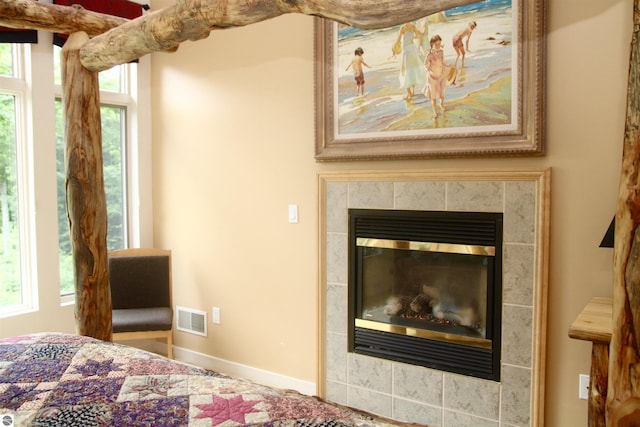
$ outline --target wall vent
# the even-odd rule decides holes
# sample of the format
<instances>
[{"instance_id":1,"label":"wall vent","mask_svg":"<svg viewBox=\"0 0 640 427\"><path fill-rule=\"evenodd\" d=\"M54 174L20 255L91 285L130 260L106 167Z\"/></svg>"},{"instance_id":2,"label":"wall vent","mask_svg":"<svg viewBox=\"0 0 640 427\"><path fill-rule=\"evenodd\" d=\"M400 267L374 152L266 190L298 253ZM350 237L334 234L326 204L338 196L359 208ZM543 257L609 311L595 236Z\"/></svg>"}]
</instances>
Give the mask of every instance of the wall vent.
<instances>
[{"instance_id":1,"label":"wall vent","mask_svg":"<svg viewBox=\"0 0 640 427\"><path fill-rule=\"evenodd\" d=\"M177 316L177 324L176 329L182 331L191 333L203 336L207 336L207 325L206 312L184 307L176 306Z\"/></svg>"}]
</instances>

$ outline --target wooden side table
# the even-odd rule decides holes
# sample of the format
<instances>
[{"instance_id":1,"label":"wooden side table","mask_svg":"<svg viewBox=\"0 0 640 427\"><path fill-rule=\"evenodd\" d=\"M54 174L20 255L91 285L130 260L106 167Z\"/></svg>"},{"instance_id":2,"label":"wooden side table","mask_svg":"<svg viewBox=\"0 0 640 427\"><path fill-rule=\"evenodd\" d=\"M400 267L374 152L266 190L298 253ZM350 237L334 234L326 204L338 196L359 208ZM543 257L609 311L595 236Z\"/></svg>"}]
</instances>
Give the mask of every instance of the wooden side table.
<instances>
[{"instance_id":1,"label":"wooden side table","mask_svg":"<svg viewBox=\"0 0 640 427\"><path fill-rule=\"evenodd\" d=\"M588 303L569 328L569 337L592 342L592 347L588 407L588 427L605 427L606 421L605 417L608 380L609 346L612 333L612 298L595 297Z\"/></svg>"}]
</instances>

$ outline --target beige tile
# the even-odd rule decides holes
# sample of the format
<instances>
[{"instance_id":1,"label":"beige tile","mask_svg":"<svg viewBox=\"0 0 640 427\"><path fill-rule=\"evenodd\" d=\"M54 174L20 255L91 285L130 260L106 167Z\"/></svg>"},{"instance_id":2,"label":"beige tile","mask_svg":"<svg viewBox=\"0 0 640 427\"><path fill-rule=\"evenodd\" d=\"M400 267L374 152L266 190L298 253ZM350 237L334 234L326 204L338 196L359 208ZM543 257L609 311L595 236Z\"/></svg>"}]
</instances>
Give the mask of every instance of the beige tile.
<instances>
[{"instance_id":1,"label":"beige tile","mask_svg":"<svg viewBox=\"0 0 640 427\"><path fill-rule=\"evenodd\" d=\"M397 182L395 185L395 209L418 210L445 210L445 192L446 186L444 182Z\"/></svg>"},{"instance_id":2,"label":"beige tile","mask_svg":"<svg viewBox=\"0 0 640 427\"><path fill-rule=\"evenodd\" d=\"M354 182L349 184L348 197L348 208L355 208L388 209L393 208L393 202L394 186L392 182Z\"/></svg>"},{"instance_id":3,"label":"beige tile","mask_svg":"<svg viewBox=\"0 0 640 427\"><path fill-rule=\"evenodd\" d=\"M326 376L327 380L346 383L347 379L347 354L345 350L347 347L347 334L330 333L326 333L326 351L325 349Z\"/></svg>"},{"instance_id":4,"label":"beige tile","mask_svg":"<svg viewBox=\"0 0 640 427\"><path fill-rule=\"evenodd\" d=\"M326 301L326 331L341 334L346 334L348 317L347 308L345 302L347 298L347 286L339 284L327 284Z\"/></svg>"},{"instance_id":5,"label":"beige tile","mask_svg":"<svg viewBox=\"0 0 640 427\"><path fill-rule=\"evenodd\" d=\"M466 211L489 212L503 212L504 204L504 184L501 182L492 182L461 181L447 183L447 211Z\"/></svg>"},{"instance_id":6,"label":"beige tile","mask_svg":"<svg viewBox=\"0 0 640 427\"><path fill-rule=\"evenodd\" d=\"M532 345L533 311L531 307L505 305L503 308L502 331L502 363L511 364L530 368L532 360Z\"/></svg>"},{"instance_id":7,"label":"beige tile","mask_svg":"<svg viewBox=\"0 0 640 427\"><path fill-rule=\"evenodd\" d=\"M412 365L400 363L393 363L393 373L394 395L432 405L442 406L442 398L443 372Z\"/></svg>"},{"instance_id":8,"label":"beige tile","mask_svg":"<svg viewBox=\"0 0 640 427\"><path fill-rule=\"evenodd\" d=\"M392 362L382 359L353 353L348 356L348 380L349 384L367 389L384 393L392 393Z\"/></svg>"},{"instance_id":9,"label":"beige tile","mask_svg":"<svg viewBox=\"0 0 640 427\"><path fill-rule=\"evenodd\" d=\"M498 427L499 425L498 421L490 420L462 413L450 411L445 411L444 416L444 422L443 427Z\"/></svg>"},{"instance_id":10,"label":"beige tile","mask_svg":"<svg viewBox=\"0 0 640 427\"><path fill-rule=\"evenodd\" d=\"M335 283L348 284L348 238L347 234L339 233L327 233L326 246L326 278L328 283Z\"/></svg>"},{"instance_id":11,"label":"beige tile","mask_svg":"<svg viewBox=\"0 0 640 427\"><path fill-rule=\"evenodd\" d=\"M535 211L536 189L536 184L532 182L507 182L505 185L505 202L504 241L522 243L534 243L535 235L535 224L536 216Z\"/></svg>"},{"instance_id":12,"label":"beige tile","mask_svg":"<svg viewBox=\"0 0 640 427\"><path fill-rule=\"evenodd\" d=\"M509 423L519 426L528 426L530 422L531 374L531 370L529 369L503 365L501 381L503 385L502 398L502 422Z\"/></svg>"},{"instance_id":13,"label":"beige tile","mask_svg":"<svg viewBox=\"0 0 640 427\"><path fill-rule=\"evenodd\" d=\"M392 418L401 422L416 423L429 426L430 427L438 427L442 426L442 415L443 411L441 407L425 405L418 402L397 398L393 398L393 409Z\"/></svg>"},{"instance_id":14,"label":"beige tile","mask_svg":"<svg viewBox=\"0 0 640 427\"><path fill-rule=\"evenodd\" d=\"M356 387L348 387L348 405L354 407L379 415L390 418L392 414L392 398L389 394L384 394Z\"/></svg>"},{"instance_id":15,"label":"beige tile","mask_svg":"<svg viewBox=\"0 0 640 427\"><path fill-rule=\"evenodd\" d=\"M326 218L326 228L328 232L339 233L348 233L347 197L348 185L345 183L327 183Z\"/></svg>"},{"instance_id":16,"label":"beige tile","mask_svg":"<svg viewBox=\"0 0 640 427\"><path fill-rule=\"evenodd\" d=\"M500 390L500 384L495 382L460 375L450 374L444 374L444 408L462 412L467 414L477 416L494 420L498 420L499 414Z\"/></svg>"},{"instance_id":17,"label":"beige tile","mask_svg":"<svg viewBox=\"0 0 640 427\"><path fill-rule=\"evenodd\" d=\"M347 384L331 381L326 381L326 399L333 402L343 405L347 405Z\"/></svg>"},{"instance_id":18,"label":"beige tile","mask_svg":"<svg viewBox=\"0 0 640 427\"><path fill-rule=\"evenodd\" d=\"M517 304L529 306L533 304L534 289L535 249L532 245L524 244L505 244L503 258L503 303Z\"/></svg>"}]
</instances>

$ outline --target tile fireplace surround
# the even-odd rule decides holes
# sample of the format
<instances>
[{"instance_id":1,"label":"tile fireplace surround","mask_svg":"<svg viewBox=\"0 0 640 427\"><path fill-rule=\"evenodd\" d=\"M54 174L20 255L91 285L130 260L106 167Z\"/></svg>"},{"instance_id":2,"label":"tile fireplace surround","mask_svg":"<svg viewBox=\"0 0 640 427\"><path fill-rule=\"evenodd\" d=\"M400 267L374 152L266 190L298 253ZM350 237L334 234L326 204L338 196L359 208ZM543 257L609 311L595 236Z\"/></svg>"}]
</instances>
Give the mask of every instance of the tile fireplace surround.
<instances>
[{"instance_id":1,"label":"tile fireplace surround","mask_svg":"<svg viewBox=\"0 0 640 427\"><path fill-rule=\"evenodd\" d=\"M320 395L330 400L402 421L424 424L434 427L514 427L543 425L544 365L546 334L546 306L550 169L518 169L514 170L472 170L349 172L323 172L318 176L320 217L319 239L319 355L318 390ZM497 382L347 352L347 244L349 208L500 212L504 214L504 238L501 381Z\"/></svg>"}]
</instances>

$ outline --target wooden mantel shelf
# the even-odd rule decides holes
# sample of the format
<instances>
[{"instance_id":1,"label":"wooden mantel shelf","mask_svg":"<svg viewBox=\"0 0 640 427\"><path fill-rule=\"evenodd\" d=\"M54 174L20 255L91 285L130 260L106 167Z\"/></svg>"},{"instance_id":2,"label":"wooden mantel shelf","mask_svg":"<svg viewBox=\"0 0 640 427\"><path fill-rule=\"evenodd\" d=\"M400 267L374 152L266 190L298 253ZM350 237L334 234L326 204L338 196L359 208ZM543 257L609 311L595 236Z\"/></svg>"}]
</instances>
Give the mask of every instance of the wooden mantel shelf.
<instances>
[{"instance_id":1,"label":"wooden mantel shelf","mask_svg":"<svg viewBox=\"0 0 640 427\"><path fill-rule=\"evenodd\" d=\"M576 339L595 342L610 343L612 332L612 298L596 297L589 302L571 325L569 329L569 337Z\"/></svg>"},{"instance_id":2,"label":"wooden mantel shelf","mask_svg":"<svg viewBox=\"0 0 640 427\"><path fill-rule=\"evenodd\" d=\"M609 346L613 330L612 309L612 298L595 297L588 303L569 328L569 337L592 342L592 349L588 407L588 427L604 427L606 423L605 414L608 380Z\"/></svg>"}]
</instances>

